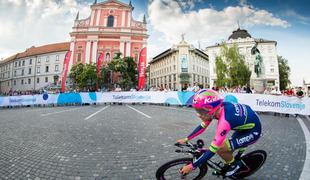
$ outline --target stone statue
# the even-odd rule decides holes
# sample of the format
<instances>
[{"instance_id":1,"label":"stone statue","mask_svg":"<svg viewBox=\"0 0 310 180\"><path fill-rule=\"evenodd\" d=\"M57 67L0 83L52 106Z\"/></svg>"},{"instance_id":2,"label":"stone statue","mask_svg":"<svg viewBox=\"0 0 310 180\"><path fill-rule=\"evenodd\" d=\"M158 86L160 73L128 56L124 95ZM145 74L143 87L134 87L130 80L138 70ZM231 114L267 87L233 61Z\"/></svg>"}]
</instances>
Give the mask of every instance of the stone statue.
<instances>
[{"instance_id":1,"label":"stone statue","mask_svg":"<svg viewBox=\"0 0 310 180\"><path fill-rule=\"evenodd\" d=\"M254 55L255 55L254 67L254 71L256 74L258 78L262 73L262 71L263 59L258 48L257 47L258 43L256 42L254 46L251 50L251 54Z\"/></svg>"}]
</instances>

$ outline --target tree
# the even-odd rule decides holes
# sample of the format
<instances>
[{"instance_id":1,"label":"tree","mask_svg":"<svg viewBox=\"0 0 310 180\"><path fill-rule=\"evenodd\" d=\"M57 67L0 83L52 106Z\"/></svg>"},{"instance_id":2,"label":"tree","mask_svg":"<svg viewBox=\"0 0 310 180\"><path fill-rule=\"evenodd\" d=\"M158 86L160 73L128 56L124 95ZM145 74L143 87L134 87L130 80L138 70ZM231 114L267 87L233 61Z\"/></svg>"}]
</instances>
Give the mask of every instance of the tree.
<instances>
[{"instance_id":1,"label":"tree","mask_svg":"<svg viewBox=\"0 0 310 180\"><path fill-rule=\"evenodd\" d=\"M279 56L276 58L278 58L279 74L280 78L279 76L280 82L280 90L285 90L287 88L288 84L290 84L291 83L289 79L290 71L290 67L288 65L288 60L282 57L283 56Z\"/></svg>"},{"instance_id":2,"label":"tree","mask_svg":"<svg viewBox=\"0 0 310 180\"><path fill-rule=\"evenodd\" d=\"M75 65L71 68L71 70L69 76L73 83L73 87L75 90L76 86L80 88L81 89L87 88L91 90L95 89L95 86L98 79L97 74L97 70L95 65L91 64L85 64L79 63Z\"/></svg>"},{"instance_id":3,"label":"tree","mask_svg":"<svg viewBox=\"0 0 310 180\"><path fill-rule=\"evenodd\" d=\"M130 57L125 57L124 59L126 70L122 74L123 79L124 79L122 84L123 84L124 87L127 87L128 90L131 87L135 87L137 84L136 78L137 70L137 66L135 61L134 58Z\"/></svg>"},{"instance_id":4,"label":"tree","mask_svg":"<svg viewBox=\"0 0 310 180\"><path fill-rule=\"evenodd\" d=\"M219 86L226 86L231 87L239 85L245 85L249 83L251 75L251 72L249 68L245 63L244 56L243 56L239 53L237 45L235 44L230 48L225 44L222 45L220 56L216 56L216 72L217 78L216 85Z\"/></svg>"},{"instance_id":5,"label":"tree","mask_svg":"<svg viewBox=\"0 0 310 180\"><path fill-rule=\"evenodd\" d=\"M94 90L96 85L97 79L98 81L97 73L97 69L95 65L91 64L86 64L83 69L83 71L80 76L81 80L79 86L80 88L84 88L85 87L90 90Z\"/></svg>"},{"instance_id":6,"label":"tree","mask_svg":"<svg viewBox=\"0 0 310 180\"><path fill-rule=\"evenodd\" d=\"M227 75L227 67L223 60L220 56L217 56L216 59L216 72L217 76L216 85L220 87L222 87L226 85L227 85L228 80Z\"/></svg>"},{"instance_id":7,"label":"tree","mask_svg":"<svg viewBox=\"0 0 310 180\"><path fill-rule=\"evenodd\" d=\"M119 73L120 75L120 79L118 83L121 85L122 89L127 89L128 91L131 87L136 85L136 76L135 76L137 72L136 69L136 64L133 58L129 57L121 58L119 53L113 59L106 67L101 70L101 76L104 86L108 87L111 82L112 82L111 77L112 79L112 73Z\"/></svg>"},{"instance_id":8,"label":"tree","mask_svg":"<svg viewBox=\"0 0 310 180\"><path fill-rule=\"evenodd\" d=\"M79 83L80 83L80 78L79 78L82 73L84 68L84 64L80 63L73 65L70 71L69 77L73 84L73 85L74 90Z\"/></svg>"},{"instance_id":9,"label":"tree","mask_svg":"<svg viewBox=\"0 0 310 180\"><path fill-rule=\"evenodd\" d=\"M112 70L108 68L110 67L109 66L105 66L107 67L101 69L101 74L99 75L101 75L99 79L100 81L99 80L99 84L102 88L102 86L107 88L109 84L111 81L111 74Z\"/></svg>"}]
</instances>

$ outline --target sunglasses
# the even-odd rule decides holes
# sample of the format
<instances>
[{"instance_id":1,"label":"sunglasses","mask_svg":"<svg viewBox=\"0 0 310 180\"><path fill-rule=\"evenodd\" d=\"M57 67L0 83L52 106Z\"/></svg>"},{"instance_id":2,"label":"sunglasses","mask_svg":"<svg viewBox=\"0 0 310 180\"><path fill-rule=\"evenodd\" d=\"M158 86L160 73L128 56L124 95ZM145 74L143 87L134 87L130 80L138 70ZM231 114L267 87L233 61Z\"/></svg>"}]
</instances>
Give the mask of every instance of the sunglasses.
<instances>
[{"instance_id":1,"label":"sunglasses","mask_svg":"<svg viewBox=\"0 0 310 180\"><path fill-rule=\"evenodd\" d=\"M204 116L205 115L209 115L207 114L211 111L204 109L195 109L197 113Z\"/></svg>"}]
</instances>

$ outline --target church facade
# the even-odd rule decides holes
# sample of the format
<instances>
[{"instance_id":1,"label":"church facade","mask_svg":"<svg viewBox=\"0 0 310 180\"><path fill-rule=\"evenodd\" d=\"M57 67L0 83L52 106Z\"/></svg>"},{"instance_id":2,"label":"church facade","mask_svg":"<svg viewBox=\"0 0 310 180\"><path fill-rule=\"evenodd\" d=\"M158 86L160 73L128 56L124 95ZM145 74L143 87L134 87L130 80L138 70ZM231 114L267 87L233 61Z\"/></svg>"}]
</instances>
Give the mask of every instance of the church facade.
<instances>
[{"instance_id":1,"label":"church facade","mask_svg":"<svg viewBox=\"0 0 310 180\"><path fill-rule=\"evenodd\" d=\"M132 13L134 9L130 0L129 5L116 0L108 0L99 3L95 0L91 7L91 12L89 17L85 19L80 19L78 12L74 24L70 33L71 41L69 42L58 43L27 48L24 52L19 52L0 62L0 93L31 91L44 89L57 82L62 75L64 59L66 52L70 50L72 52L69 64L69 71L74 64L79 62L84 63L96 63L100 53L104 54L104 63L109 63L117 53L121 53L123 57L131 56L137 60L140 52L142 48L146 47L148 39L145 16L141 21L137 21L132 18ZM117 82L117 74L112 78Z\"/></svg>"},{"instance_id":2,"label":"church facade","mask_svg":"<svg viewBox=\"0 0 310 180\"><path fill-rule=\"evenodd\" d=\"M91 7L91 13L89 17L85 19L79 19L79 12L77 15L74 24L70 33L71 40L70 45L70 49L72 53L69 66L70 69L72 65L79 62L86 63L95 63L100 53L104 53L104 63L110 62L117 53L121 53L122 57L131 56L137 60L141 49L147 45L147 37L148 39L145 16L142 21L137 21L132 18L132 12L134 9L130 0L129 5L116 0L110 0L99 3L95 0Z\"/></svg>"}]
</instances>

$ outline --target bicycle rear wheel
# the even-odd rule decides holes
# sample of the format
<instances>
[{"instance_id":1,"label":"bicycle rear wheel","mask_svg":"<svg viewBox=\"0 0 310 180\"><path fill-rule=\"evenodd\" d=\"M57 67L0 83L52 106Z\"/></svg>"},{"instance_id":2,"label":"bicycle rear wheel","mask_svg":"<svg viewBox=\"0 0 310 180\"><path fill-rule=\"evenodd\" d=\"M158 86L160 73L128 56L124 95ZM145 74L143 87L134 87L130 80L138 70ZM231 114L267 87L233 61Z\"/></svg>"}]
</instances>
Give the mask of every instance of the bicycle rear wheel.
<instances>
[{"instance_id":1,"label":"bicycle rear wheel","mask_svg":"<svg viewBox=\"0 0 310 180\"><path fill-rule=\"evenodd\" d=\"M244 178L253 174L263 165L267 157L267 153L265 151L261 150L257 150L252 152L251 152L241 157L241 161L244 163L243 167L239 170L238 170L234 176L234 177L238 179L240 178Z\"/></svg>"},{"instance_id":2,"label":"bicycle rear wheel","mask_svg":"<svg viewBox=\"0 0 310 180\"><path fill-rule=\"evenodd\" d=\"M190 173L184 176L183 176L179 173L179 169L188 164L192 163L192 158L179 158L181 159L176 159L168 162L161 166L156 172L156 176L157 180L165 180L167 179L176 180L178 179L199 180L203 178L207 172L207 166L202 166L196 169Z\"/></svg>"}]
</instances>

